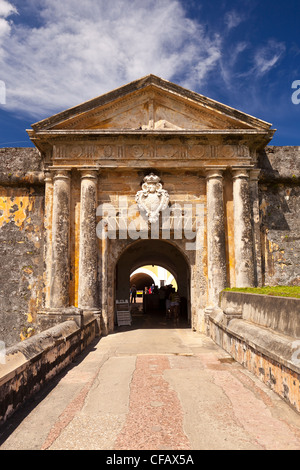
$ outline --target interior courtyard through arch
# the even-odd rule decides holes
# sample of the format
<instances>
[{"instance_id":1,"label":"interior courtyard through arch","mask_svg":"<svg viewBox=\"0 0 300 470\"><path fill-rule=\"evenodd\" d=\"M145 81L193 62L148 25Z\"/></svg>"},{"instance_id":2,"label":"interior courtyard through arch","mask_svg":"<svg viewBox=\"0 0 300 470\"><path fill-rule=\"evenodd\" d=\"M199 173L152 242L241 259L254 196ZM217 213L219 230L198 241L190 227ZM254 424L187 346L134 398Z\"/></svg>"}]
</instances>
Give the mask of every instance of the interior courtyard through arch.
<instances>
[{"instance_id":1,"label":"interior courtyard through arch","mask_svg":"<svg viewBox=\"0 0 300 470\"><path fill-rule=\"evenodd\" d=\"M115 293L116 299L128 299L131 288L134 283L137 289L137 297L136 302L131 302L131 308L133 315L141 313L148 316L147 318L154 327L172 325L172 322L167 322L169 304L168 302L171 292L177 292L180 298L179 313L179 324L186 326L190 325L190 272L188 262L180 251L176 246L165 241L153 240L143 240L132 244L127 248L121 256L116 266L116 288ZM150 269L153 265L153 277L143 271L151 272L148 268L143 268L139 274L139 267L148 265ZM154 273L155 271L165 275L165 280L157 277ZM145 287L149 288L153 287L153 291L145 293ZM155 270L155 265L159 264L159 269Z\"/></svg>"}]
</instances>

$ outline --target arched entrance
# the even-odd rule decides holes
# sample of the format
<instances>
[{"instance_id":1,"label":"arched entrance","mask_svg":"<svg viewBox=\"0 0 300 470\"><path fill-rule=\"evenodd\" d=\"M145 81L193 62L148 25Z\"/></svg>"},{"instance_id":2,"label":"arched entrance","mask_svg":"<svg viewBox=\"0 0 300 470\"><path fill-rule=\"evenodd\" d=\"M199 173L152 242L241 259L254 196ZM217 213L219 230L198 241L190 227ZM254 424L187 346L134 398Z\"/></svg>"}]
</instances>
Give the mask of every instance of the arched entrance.
<instances>
[{"instance_id":1,"label":"arched entrance","mask_svg":"<svg viewBox=\"0 0 300 470\"><path fill-rule=\"evenodd\" d=\"M131 272L130 279L130 286L135 284L138 290L144 290L152 285L155 285L159 287L164 286L171 284L177 289L177 284L176 280L172 274L166 269L164 267L152 264L148 266L143 266Z\"/></svg>"},{"instance_id":2,"label":"arched entrance","mask_svg":"<svg viewBox=\"0 0 300 470\"><path fill-rule=\"evenodd\" d=\"M181 300L181 320L190 325L191 316L190 299L190 267L187 259L180 249L173 242L162 240L140 240L130 244L123 252L120 256L116 265L115 282L115 300L129 299L130 285L130 276L132 272L144 265L158 265L163 267L172 273L177 282L179 295Z\"/></svg>"},{"instance_id":3,"label":"arched entrance","mask_svg":"<svg viewBox=\"0 0 300 470\"><path fill-rule=\"evenodd\" d=\"M137 272L139 273L133 273L130 278L130 286L135 285L138 291L142 290L144 291L146 286L149 286L155 283L153 277L146 273L142 272Z\"/></svg>"}]
</instances>

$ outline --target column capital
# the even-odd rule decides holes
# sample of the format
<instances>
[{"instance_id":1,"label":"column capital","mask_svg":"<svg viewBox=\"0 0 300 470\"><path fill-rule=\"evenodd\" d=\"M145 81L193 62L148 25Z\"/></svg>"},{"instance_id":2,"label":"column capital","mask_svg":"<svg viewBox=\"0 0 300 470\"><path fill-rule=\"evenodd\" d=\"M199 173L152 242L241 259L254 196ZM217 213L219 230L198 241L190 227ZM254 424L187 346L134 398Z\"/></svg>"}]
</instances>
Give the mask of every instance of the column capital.
<instances>
[{"instance_id":1,"label":"column capital","mask_svg":"<svg viewBox=\"0 0 300 470\"><path fill-rule=\"evenodd\" d=\"M251 169L249 168L245 168L241 167L239 168L232 168L232 175L233 179L240 179L242 178L247 179L251 176L250 175L249 173Z\"/></svg>"},{"instance_id":2,"label":"column capital","mask_svg":"<svg viewBox=\"0 0 300 470\"><path fill-rule=\"evenodd\" d=\"M215 167L210 168L207 168L205 171L205 173L206 179L217 178L222 178L225 170L225 168L221 167Z\"/></svg>"},{"instance_id":3,"label":"column capital","mask_svg":"<svg viewBox=\"0 0 300 470\"><path fill-rule=\"evenodd\" d=\"M94 167L84 167L86 168L82 168L78 169L81 175L81 179L97 179L99 174L98 169L97 169Z\"/></svg>"},{"instance_id":4,"label":"column capital","mask_svg":"<svg viewBox=\"0 0 300 470\"><path fill-rule=\"evenodd\" d=\"M53 176L53 180L63 179L68 180L71 178L71 170L67 169L62 169L52 168L50 169Z\"/></svg>"},{"instance_id":5,"label":"column capital","mask_svg":"<svg viewBox=\"0 0 300 470\"><path fill-rule=\"evenodd\" d=\"M46 170L44 173L44 182L47 183L52 183L53 181L53 174L50 170Z\"/></svg>"},{"instance_id":6,"label":"column capital","mask_svg":"<svg viewBox=\"0 0 300 470\"><path fill-rule=\"evenodd\" d=\"M250 172L250 181L258 181L261 171L261 169L251 169Z\"/></svg>"}]
</instances>

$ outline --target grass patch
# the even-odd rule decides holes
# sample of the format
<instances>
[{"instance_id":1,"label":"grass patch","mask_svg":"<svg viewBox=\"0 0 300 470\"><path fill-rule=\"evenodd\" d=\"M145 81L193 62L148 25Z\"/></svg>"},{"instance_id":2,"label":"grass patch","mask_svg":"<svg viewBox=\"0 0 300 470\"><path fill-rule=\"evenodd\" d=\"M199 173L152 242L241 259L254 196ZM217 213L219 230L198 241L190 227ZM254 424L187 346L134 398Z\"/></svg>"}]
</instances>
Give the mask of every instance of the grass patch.
<instances>
[{"instance_id":1,"label":"grass patch","mask_svg":"<svg viewBox=\"0 0 300 470\"><path fill-rule=\"evenodd\" d=\"M274 296L289 297L300 298L300 286L264 286L266 287L254 288L227 288L223 291L240 292L250 293L257 294Z\"/></svg>"}]
</instances>

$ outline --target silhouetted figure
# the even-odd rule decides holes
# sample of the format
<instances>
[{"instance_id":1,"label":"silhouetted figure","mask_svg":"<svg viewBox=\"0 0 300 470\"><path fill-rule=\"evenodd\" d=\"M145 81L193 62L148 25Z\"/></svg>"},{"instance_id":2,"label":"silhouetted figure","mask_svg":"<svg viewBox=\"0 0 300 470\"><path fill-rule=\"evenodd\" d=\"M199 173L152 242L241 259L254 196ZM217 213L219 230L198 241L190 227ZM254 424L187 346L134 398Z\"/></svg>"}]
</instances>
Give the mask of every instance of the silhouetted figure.
<instances>
[{"instance_id":1,"label":"silhouetted figure","mask_svg":"<svg viewBox=\"0 0 300 470\"><path fill-rule=\"evenodd\" d=\"M135 285L132 285L130 292L131 296L131 297L130 303L134 303L132 302L136 303L136 298L137 290Z\"/></svg>"}]
</instances>

